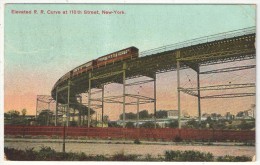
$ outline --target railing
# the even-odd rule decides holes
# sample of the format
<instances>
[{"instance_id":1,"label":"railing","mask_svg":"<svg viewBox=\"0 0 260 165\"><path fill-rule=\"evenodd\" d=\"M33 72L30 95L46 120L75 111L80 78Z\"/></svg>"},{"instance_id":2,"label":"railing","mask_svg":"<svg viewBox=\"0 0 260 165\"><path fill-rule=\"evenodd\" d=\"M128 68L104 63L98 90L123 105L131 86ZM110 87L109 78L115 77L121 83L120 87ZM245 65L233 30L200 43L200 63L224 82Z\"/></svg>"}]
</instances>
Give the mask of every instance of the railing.
<instances>
[{"instance_id":1,"label":"railing","mask_svg":"<svg viewBox=\"0 0 260 165\"><path fill-rule=\"evenodd\" d=\"M164 46L153 49L147 50L140 53L140 57L146 56L150 55L164 52L172 50L174 50L190 46L200 44L214 41L219 40L235 37L252 34L256 33L256 27L251 27L247 28L231 31L208 36L194 39L178 43Z\"/></svg>"}]
</instances>

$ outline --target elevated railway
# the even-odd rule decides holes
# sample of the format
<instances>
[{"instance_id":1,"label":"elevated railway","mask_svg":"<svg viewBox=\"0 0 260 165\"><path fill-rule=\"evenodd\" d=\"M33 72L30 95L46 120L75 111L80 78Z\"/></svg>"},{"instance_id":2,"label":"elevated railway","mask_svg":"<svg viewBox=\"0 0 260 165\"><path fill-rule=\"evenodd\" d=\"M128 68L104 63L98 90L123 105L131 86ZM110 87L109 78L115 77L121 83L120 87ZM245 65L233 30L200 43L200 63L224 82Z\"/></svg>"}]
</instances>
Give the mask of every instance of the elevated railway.
<instances>
[{"instance_id":1,"label":"elevated railway","mask_svg":"<svg viewBox=\"0 0 260 165\"><path fill-rule=\"evenodd\" d=\"M90 116L93 112L94 105L90 105L92 101L100 101L101 103L99 107L102 108L102 121L103 119L103 106L104 102L111 102L122 103L123 107L123 121L125 121L125 106L127 105L143 103L154 103L154 120L156 123L156 89L154 92L154 97L152 98L135 95L130 95L125 92L125 87L127 86L145 83L151 81L141 81L130 84L126 84L126 80L144 76L149 77L154 81L155 90L156 88L156 74L171 71L176 71L177 73L178 106L179 116L179 128L181 127L180 122L180 116L181 112L180 105L180 91L198 98L198 111L199 121L201 120L200 99L204 99L200 95L200 91L203 90L230 88L255 87L255 84L229 84L232 85L209 87L206 89L200 87L200 74L211 74L221 72L227 72L252 68L255 68L255 65L247 66L239 66L226 68L204 72L199 71L201 66L213 65L218 64L251 59L255 59L256 55L255 41L256 33L255 27L249 27L251 28L242 29L191 40L173 45L169 45L146 51L140 53L138 58L122 61L93 69L76 77L71 77L65 81L56 83L51 92L52 97L56 100L56 125L60 113L68 113L69 109L72 108L78 110L80 114L85 114L81 112L86 111L88 118L88 127L90 127ZM120 97L103 97L95 100L91 98L91 89L96 88L103 89L105 85L110 83L118 83L123 85L123 94L120 101L116 100ZM190 68L197 72L197 88L189 89L182 88L180 85L180 69ZM239 94L217 96L217 98L238 97L243 97L254 96L256 93L241 93ZM88 91L88 104L83 106L82 102L81 93ZM131 103L126 103L126 97L131 97L136 98L141 102ZM63 105L65 111L61 112L60 105ZM206 98L215 97L213 96L207 96Z\"/></svg>"}]
</instances>

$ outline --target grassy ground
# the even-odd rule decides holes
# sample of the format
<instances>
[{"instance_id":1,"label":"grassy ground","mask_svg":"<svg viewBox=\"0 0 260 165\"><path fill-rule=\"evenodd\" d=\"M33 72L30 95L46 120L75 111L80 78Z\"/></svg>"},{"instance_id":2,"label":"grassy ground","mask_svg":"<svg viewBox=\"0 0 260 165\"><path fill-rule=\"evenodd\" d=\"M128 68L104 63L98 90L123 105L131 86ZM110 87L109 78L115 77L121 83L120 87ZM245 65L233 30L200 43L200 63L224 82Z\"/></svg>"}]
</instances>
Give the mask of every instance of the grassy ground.
<instances>
[{"instance_id":1,"label":"grassy ground","mask_svg":"<svg viewBox=\"0 0 260 165\"><path fill-rule=\"evenodd\" d=\"M127 155L123 153L117 153L111 156L98 155L92 156L94 155L87 155L84 153L77 153L67 152L69 153L57 152L49 147L43 147L38 151L36 151L32 148L24 150L20 150L11 148L4 148L5 155L7 160L22 161L170 161L183 162L187 161L194 162L211 162L215 161L226 162L245 162L253 160L251 157L243 156L235 156L225 155L227 156L214 157L212 153L207 153L196 151L191 150L185 151L171 151L173 150L166 151L160 156L155 157L150 155L146 155L142 156L138 155Z\"/></svg>"}]
</instances>

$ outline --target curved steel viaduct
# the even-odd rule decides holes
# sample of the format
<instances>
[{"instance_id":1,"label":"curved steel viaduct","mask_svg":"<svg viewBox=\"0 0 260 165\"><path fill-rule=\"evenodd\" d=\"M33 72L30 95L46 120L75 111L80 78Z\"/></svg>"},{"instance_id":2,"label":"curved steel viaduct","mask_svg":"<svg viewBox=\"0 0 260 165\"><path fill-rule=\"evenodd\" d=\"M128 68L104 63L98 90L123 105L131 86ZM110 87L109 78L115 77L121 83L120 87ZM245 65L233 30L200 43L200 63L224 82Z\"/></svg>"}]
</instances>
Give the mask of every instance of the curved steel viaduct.
<instances>
[{"instance_id":1,"label":"curved steel viaduct","mask_svg":"<svg viewBox=\"0 0 260 165\"><path fill-rule=\"evenodd\" d=\"M103 120L103 102L114 102L123 104L123 126L125 126L125 106L128 105L138 104L152 102L154 103L154 120L156 124L156 90L154 90L154 98L150 98L137 95L130 95L125 93L125 86L146 83L146 81L129 84L124 80L144 76L152 78L156 89L156 73L171 71L177 71L178 108L179 128L181 128L180 117L181 112L180 107L180 92L184 92L198 98L198 113L199 121L201 121L200 103L200 99L204 99L200 95L200 90L221 89L231 89L238 88L255 87L255 83L249 84L235 84L204 87L200 87L199 78L201 74L208 74L204 72L200 72L200 66L211 65L241 60L254 59L256 55L255 42L255 27L249 27L251 28L242 29L225 33L218 34L184 42L172 45L165 46L140 53L139 58L105 66L83 74L75 78L70 79L54 86L51 92L52 97L56 100L56 112L55 123L57 126L58 115L65 112L68 120L70 107L79 111L79 115L87 113L88 119L88 127L90 127L90 117L93 112L91 102L92 101L100 101L102 110L102 122ZM116 101L117 97L113 97L97 99L91 99L91 88L100 88L109 83L119 83L123 85L123 94L121 97L122 101ZM180 74L179 69L190 68L197 72L197 88L184 89L180 87ZM256 67L254 66L244 66L242 67L233 67L208 71L208 73L214 73L241 70L245 67ZM255 93L242 93L240 94L206 96L209 98L230 97L242 97L255 95ZM88 105L83 105L81 101L83 99L78 95L88 90ZM137 103L127 103L125 97L130 97L140 99ZM61 104L65 107L63 112L60 107Z\"/></svg>"}]
</instances>

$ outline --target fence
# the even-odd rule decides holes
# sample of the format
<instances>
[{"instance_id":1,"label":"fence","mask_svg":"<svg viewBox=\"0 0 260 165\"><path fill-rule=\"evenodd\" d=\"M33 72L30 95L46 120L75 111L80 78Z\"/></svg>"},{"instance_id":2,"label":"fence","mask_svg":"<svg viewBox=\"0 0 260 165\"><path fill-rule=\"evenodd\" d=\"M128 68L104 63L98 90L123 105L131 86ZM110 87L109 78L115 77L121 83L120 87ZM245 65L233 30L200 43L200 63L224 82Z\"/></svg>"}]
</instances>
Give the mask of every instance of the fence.
<instances>
[{"instance_id":1,"label":"fence","mask_svg":"<svg viewBox=\"0 0 260 165\"><path fill-rule=\"evenodd\" d=\"M210 130L200 129L202 130L194 129L185 129L163 128L158 129L150 128L139 128L141 129L133 128L97 128L75 127L66 127L66 137L86 137L91 138L110 139L131 139L154 140L176 141L179 140L194 140L205 141L209 140L214 141L228 141L226 140L235 141L239 141L243 142L250 141L255 141L255 131L245 130L247 131L223 130ZM27 135L36 136L42 135L49 136L58 136L63 137L63 127L57 126L59 127L49 126L4 126L4 135L19 135L23 136Z\"/></svg>"}]
</instances>

